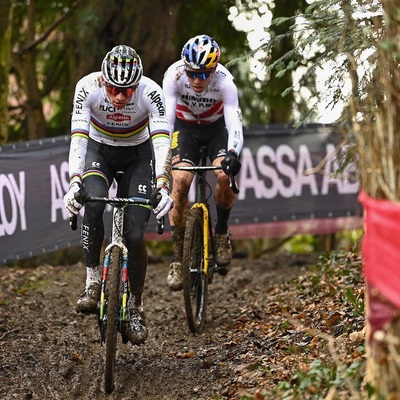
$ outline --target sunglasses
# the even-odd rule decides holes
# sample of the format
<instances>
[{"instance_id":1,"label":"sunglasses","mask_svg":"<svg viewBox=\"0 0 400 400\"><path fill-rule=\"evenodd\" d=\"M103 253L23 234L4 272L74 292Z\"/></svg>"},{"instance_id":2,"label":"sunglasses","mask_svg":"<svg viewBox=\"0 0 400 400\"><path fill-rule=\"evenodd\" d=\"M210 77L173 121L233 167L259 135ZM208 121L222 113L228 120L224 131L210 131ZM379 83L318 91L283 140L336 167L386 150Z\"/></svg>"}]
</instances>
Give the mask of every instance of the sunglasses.
<instances>
[{"instance_id":1,"label":"sunglasses","mask_svg":"<svg viewBox=\"0 0 400 400\"><path fill-rule=\"evenodd\" d=\"M194 79L198 78L202 80L205 80L211 76L212 71L202 72L197 72L193 71L185 70L187 77L191 78L189 79Z\"/></svg>"},{"instance_id":2,"label":"sunglasses","mask_svg":"<svg viewBox=\"0 0 400 400\"><path fill-rule=\"evenodd\" d=\"M120 93L122 93L124 97L129 97L133 95L136 90L137 87L136 86L132 87L124 88L115 87L115 86L108 84L105 85L105 86L107 93L113 95L113 96L117 96Z\"/></svg>"}]
</instances>

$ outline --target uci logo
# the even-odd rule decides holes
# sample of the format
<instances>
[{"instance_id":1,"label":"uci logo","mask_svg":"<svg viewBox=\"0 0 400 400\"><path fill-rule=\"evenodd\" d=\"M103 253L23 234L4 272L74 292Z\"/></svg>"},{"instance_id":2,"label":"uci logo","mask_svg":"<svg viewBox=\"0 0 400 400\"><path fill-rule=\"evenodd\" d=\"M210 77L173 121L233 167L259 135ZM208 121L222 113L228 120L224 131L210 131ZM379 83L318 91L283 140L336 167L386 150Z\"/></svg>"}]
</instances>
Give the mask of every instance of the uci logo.
<instances>
[{"instance_id":1,"label":"uci logo","mask_svg":"<svg viewBox=\"0 0 400 400\"><path fill-rule=\"evenodd\" d=\"M147 185L143 184L139 184L138 187L138 192L141 193L146 194L147 192Z\"/></svg>"}]
</instances>

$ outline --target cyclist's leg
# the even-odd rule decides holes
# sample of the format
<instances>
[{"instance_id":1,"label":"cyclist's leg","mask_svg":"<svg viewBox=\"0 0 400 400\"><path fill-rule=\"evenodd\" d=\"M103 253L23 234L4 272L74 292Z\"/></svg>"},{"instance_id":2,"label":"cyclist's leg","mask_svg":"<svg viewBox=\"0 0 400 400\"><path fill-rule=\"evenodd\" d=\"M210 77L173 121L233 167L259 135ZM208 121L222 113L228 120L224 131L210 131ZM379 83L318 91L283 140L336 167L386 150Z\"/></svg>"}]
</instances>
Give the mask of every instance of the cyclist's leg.
<instances>
[{"instance_id":1,"label":"cyclist's leg","mask_svg":"<svg viewBox=\"0 0 400 400\"><path fill-rule=\"evenodd\" d=\"M174 202L174 207L170 210L169 215L170 224L172 229L172 233L174 249L173 261L181 262L182 256L182 244L184 233L186 219L189 206L188 196L192 180L193 180L193 174L186 171L172 170L173 184L171 196ZM190 166L193 164L186 162L180 162L174 165L186 166Z\"/></svg>"},{"instance_id":2,"label":"cyclist's leg","mask_svg":"<svg viewBox=\"0 0 400 400\"><path fill-rule=\"evenodd\" d=\"M126 245L128 249L128 270L131 294L128 305L130 315L129 328L126 335L132 344L139 344L144 342L148 335L145 316L143 308L143 293L146 275L148 259L144 235L151 212L150 208L139 206L130 206L126 208L126 216L124 220L124 236L126 240ZM152 155L150 141L135 147L132 151L131 163L126 168L120 184L121 196L126 197L133 197L150 198L152 187L153 170L151 165Z\"/></svg>"},{"instance_id":3,"label":"cyclist's leg","mask_svg":"<svg viewBox=\"0 0 400 400\"><path fill-rule=\"evenodd\" d=\"M147 263L147 253L144 236L151 211L150 207L138 206L128 206L126 209L126 217L124 220L124 236L126 240L126 245L128 249L128 263L131 293L136 296L136 306L140 306L146 273ZM120 183L120 192L122 197L136 197L149 199L152 192L153 184L152 150L150 140L139 145L132 147L124 170L124 174Z\"/></svg>"},{"instance_id":4,"label":"cyclist's leg","mask_svg":"<svg viewBox=\"0 0 400 400\"><path fill-rule=\"evenodd\" d=\"M174 202L174 206L169 213L169 217L173 246L173 257L172 262L169 267L169 272L167 278L167 285L173 290L179 290L182 288L181 265L183 249L183 241L187 214L189 205L188 202L188 195L193 177L193 173L182 171L172 170L172 188L171 197ZM188 166L197 164L199 160L199 147L193 137L185 126L179 123L181 130L174 132L172 140L172 164L177 165Z\"/></svg>"},{"instance_id":5,"label":"cyclist's leg","mask_svg":"<svg viewBox=\"0 0 400 400\"><path fill-rule=\"evenodd\" d=\"M100 287L100 274L98 269L100 261L100 255L104 237L103 213L105 206L100 203L87 203L85 206L81 234L82 243L86 268L86 284L77 303L77 310L81 312L96 312L97 307L97 303ZM89 140L83 176L83 184L86 194L93 196L106 196L108 191L109 183L111 176L108 168L107 163L99 153L99 147L97 143Z\"/></svg>"},{"instance_id":6,"label":"cyclist's leg","mask_svg":"<svg viewBox=\"0 0 400 400\"><path fill-rule=\"evenodd\" d=\"M215 228L215 232L221 234L227 233L228 229L228 220L235 201L236 196L229 186L229 177L221 170L216 170L215 175L217 180L215 189L214 196L217 212L217 222ZM218 157L213 161L213 165L220 165L224 157Z\"/></svg>"},{"instance_id":7,"label":"cyclist's leg","mask_svg":"<svg viewBox=\"0 0 400 400\"><path fill-rule=\"evenodd\" d=\"M125 225L124 230L124 234L126 241L126 245L128 249L128 270L130 285L130 290L133 300L134 298L134 307L143 308L143 303L142 298L147 269L148 257L144 236L146 228L150 215L150 210L139 206L130 206L127 210L127 216L124 221Z\"/></svg>"},{"instance_id":8,"label":"cyclist's leg","mask_svg":"<svg viewBox=\"0 0 400 400\"><path fill-rule=\"evenodd\" d=\"M215 174L217 182L214 192L214 197L217 214L217 219L215 227L216 259L218 265L224 267L230 264L232 257L232 246L230 240L230 235L228 227L228 222L231 210L234 204L235 198L236 196L229 186L229 177L221 170L216 170ZM216 127L216 131L209 146L209 154L212 161L213 165L220 165L226 153L227 139L227 133L224 127ZM227 270L221 269L219 272L223 275L227 273Z\"/></svg>"}]
</instances>

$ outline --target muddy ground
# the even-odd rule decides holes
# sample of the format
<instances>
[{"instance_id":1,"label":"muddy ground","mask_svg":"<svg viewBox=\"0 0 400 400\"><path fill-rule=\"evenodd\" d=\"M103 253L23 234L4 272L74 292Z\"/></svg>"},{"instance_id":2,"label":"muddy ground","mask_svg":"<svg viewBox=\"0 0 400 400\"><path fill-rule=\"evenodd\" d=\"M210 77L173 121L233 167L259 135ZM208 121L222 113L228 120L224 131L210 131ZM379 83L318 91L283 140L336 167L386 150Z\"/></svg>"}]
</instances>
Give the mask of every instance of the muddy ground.
<instances>
[{"instance_id":1,"label":"muddy ground","mask_svg":"<svg viewBox=\"0 0 400 400\"><path fill-rule=\"evenodd\" d=\"M100 345L96 317L77 314L74 306L85 278L85 270L81 263L68 266L43 265L35 268L20 268L0 267L0 399L14 399L142 399L160 400L229 399L253 398L264 389L272 388L281 376L289 376L298 365L290 361L279 363L274 361L282 346L282 340L274 339L274 332L278 332L278 315L283 309L286 295L288 305L294 293L287 292L283 283L298 276L309 266L317 263L318 255L298 255L280 253L255 260L235 257L230 273L224 278L216 276L209 290L208 319L203 333L196 336L189 332L184 313L182 292L170 292L165 283L169 258L154 260L149 264L144 302L149 326L149 336L145 344L139 346L123 345L119 338L116 369L116 388L110 396L103 391L103 373L105 349ZM283 341L287 343L300 334L292 329ZM252 365L266 365L264 369L252 369Z\"/></svg>"}]
</instances>

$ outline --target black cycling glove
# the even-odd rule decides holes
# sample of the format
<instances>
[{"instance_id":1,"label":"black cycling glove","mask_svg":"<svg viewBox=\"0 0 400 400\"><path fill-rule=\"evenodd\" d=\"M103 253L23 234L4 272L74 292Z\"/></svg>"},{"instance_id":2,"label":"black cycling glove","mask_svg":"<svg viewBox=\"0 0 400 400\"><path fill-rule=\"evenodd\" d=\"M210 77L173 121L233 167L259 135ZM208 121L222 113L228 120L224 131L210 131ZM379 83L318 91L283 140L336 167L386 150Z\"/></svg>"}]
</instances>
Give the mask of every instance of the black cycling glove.
<instances>
[{"instance_id":1,"label":"black cycling glove","mask_svg":"<svg viewBox=\"0 0 400 400\"><path fill-rule=\"evenodd\" d=\"M222 168L225 173L225 174L230 175L232 174L233 176L237 175L240 170L241 166L241 164L236 154L232 151L228 151L226 154L225 158L221 163Z\"/></svg>"}]
</instances>

